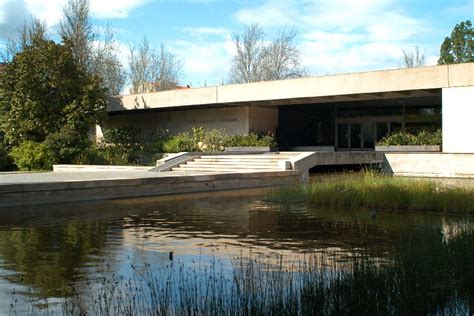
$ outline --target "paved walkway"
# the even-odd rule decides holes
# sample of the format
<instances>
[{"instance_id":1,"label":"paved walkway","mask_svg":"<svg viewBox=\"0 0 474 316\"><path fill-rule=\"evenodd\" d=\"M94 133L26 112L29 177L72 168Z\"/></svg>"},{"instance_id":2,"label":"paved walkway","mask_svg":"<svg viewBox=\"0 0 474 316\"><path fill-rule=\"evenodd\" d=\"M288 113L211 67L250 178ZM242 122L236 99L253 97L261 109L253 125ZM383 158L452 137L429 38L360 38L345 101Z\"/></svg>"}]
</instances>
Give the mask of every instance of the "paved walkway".
<instances>
[{"instance_id":1,"label":"paved walkway","mask_svg":"<svg viewBox=\"0 0 474 316\"><path fill-rule=\"evenodd\" d=\"M202 175L205 173L189 172L159 172L137 171L98 171L96 172L42 172L38 173L34 172L32 173L0 173L0 185L12 184L33 183L69 182L93 180L104 180L127 179L154 178L177 177L185 175L189 176L194 175Z\"/></svg>"}]
</instances>

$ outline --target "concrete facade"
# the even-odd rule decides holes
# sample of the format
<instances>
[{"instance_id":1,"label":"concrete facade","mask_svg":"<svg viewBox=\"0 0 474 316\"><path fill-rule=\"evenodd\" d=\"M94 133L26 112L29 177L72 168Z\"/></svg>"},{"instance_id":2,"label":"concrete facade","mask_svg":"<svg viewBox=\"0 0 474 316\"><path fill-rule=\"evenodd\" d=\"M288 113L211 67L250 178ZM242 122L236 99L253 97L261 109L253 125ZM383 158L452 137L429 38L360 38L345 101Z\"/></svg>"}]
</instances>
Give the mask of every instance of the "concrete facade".
<instances>
[{"instance_id":1,"label":"concrete facade","mask_svg":"<svg viewBox=\"0 0 474 316\"><path fill-rule=\"evenodd\" d=\"M443 88L442 93L443 110L442 114L443 121L443 152L450 153L474 153L474 126L473 122L474 114L474 86L465 86L467 87Z\"/></svg>"},{"instance_id":2,"label":"concrete facade","mask_svg":"<svg viewBox=\"0 0 474 316\"><path fill-rule=\"evenodd\" d=\"M141 129L147 133L151 133L157 130L167 130L171 134L176 134L182 132L191 132L193 127L202 127L206 129L218 129L229 135L245 135L251 132L260 133L264 133L268 132L275 133L278 125L278 110L274 108L264 108L243 106L241 107L233 107L194 109L187 110L143 113L132 112L114 116L110 116L108 121L104 124L103 128L111 128L123 126L132 126ZM103 129L99 128L96 133L100 138Z\"/></svg>"},{"instance_id":3,"label":"concrete facade","mask_svg":"<svg viewBox=\"0 0 474 316\"><path fill-rule=\"evenodd\" d=\"M470 154L427 153L385 153L384 163L384 167L386 171L396 176L435 177L460 178L474 178L474 155Z\"/></svg>"},{"instance_id":4,"label":"concrete facade","mask_svg":"<svg viewBox=\"0 0 474 316\"><path fill-rule=\"evenodd\" d=\"M172 109L187 107L209 105L258 105L274 106L283 104L328 102L328 98L334 100L341 96L355 96L359 99L371 99L379 97L378 93L448 88L453 87L474 86L474 63L461 64L376 71L275 81L271 81L229 85L182 90L176 90L152 93L123 96L112 98L109 103L109 112L158 108L163 109L167 108Z\"/></svg>"},{"instance_id":5,"label":"concrete facade","mask_svg":"<svg viewBox=\"0 0 474 316\"><path fill-rule=\"evenodd\" d=\"M316 124L303 124L298 122L310 116L304 110L290 122L301 129L320 128L333 129L331 142L326 142L321 140L299 144L287 144L290 146L320 146L333 147L337 150L363 150L372 149L375 142L379 139L378 135L396 130L393 126L404 128L410 124L415 127L421 122L408 121L414 117L424 119L423 113L409 113L405 115L405 110L436 110L433 116L437 121L430 127L443 129L443 153L474 153L474 141L469 135L474 135L474 124L470 124L474 113L474 63L461 64L366 72L286 80L227 85L194 89L176 90L116 97L111 99L109 105L109 122L105 124L104 128L131 125L146 131L161 129L168 130L172 134L190 130L194 127L217 128L228 134L237 134L244 135L250 132L262 133L269 132L278 134L282 118L292 110L303 106L310 110L334 107L334 118L327 117L335 122L329 127L325 127L315 119ZM376 114L369 117L351 117L352 106L362 108L369 112L370 108L385 109L404 103L403 107L403 114ZM355 130L355 135L365 133L374 140L358 147L352 148L352 144L360 144L359 140L348 134ZM339 136L347 132L350 146L341 146ZM346 111L345 117L338 117L338 105ZM347 124L349 132L338 129L340 124ZM291 126L284 131L293 130ZM363 144L366 139L361 136ZM422 109L426 106L432 109Z\"/></svg>"}]
</instances>

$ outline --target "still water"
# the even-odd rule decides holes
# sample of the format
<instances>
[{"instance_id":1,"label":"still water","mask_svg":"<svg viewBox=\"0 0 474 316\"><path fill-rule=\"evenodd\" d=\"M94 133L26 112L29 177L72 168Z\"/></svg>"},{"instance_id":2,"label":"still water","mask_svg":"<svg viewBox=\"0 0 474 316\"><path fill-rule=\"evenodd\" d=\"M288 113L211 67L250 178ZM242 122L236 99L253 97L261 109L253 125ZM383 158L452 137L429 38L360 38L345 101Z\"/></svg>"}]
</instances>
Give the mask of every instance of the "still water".
<instances>
[{"instance_id":1,"label":"still water","mask_svg":"<svg viewBox=\"0 0 474 316\"><path fill-rule=\"evenodd\" d=\"M422 242L423 237L434 232L446 240L474 227L473 217L436 214L377 212L375 217L367 210L324 209L302 205L276 205L265 201L264 191L247 191L207 194L189 196L115 200L111 201L3 209L0 210L0 315L10 313L12 303L17 313L27 313L29 305L47 300L50 305L58 304L75 289L89 280L95 280L109 274L131 277L131 266L141 266L146 263L154 269L168 265L172 261L188 266L209 262L218 258L224 269L231 269L231 258L249 255L289 261L295 258L316 253L323 253L333 262L343 262L355 256L364 256L381 260L390 256L398 251L407 232Z\"/></svg>"}]
</instances>

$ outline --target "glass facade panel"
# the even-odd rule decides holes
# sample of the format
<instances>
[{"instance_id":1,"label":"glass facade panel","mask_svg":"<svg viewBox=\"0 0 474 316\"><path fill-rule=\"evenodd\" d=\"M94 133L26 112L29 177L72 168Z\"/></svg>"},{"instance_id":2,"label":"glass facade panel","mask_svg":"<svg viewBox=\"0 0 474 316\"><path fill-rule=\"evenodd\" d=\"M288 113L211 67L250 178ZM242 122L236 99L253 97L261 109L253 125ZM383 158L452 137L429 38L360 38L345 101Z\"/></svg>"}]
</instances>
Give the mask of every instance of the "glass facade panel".
<instances>
[{"instance_id":1,"label":"glass facade panel","mask_svg":"<svg viewBox=\"0 0 474 316\"><path fill-rule=\"evenodd\" d=\"M361 140L361 135L362 137L361 130L361 124L359 123L351 123L350 126L350 148L356 149L362 147Z\"/></svg>"},{"instance_id":2,"label":"glass facade panel","mask_svg":"<svg viewBox=\"0 0 474 316\"><path fill-rule=\"evenodd\" d=\"M381 140L384 137L388 135L389 131L389 123L387 122L380 122L376 123L376 140L377 142Z\"/></svg>"},{"instance_id":3,"label":"glass facade panel","mask_svg":"<svg viewBox=\"0 0 474 316\"><path fill-rule=\"evenodd\" d=\"M348 124L344 123L345 124L338 124L338 147L341 148L348 148L349 146L349 141L348 143L349 137L349 133Z\"/></svg>"},{"instance_id":4,"label":"glass facade panel","mask_svg":"<svg viewBox=\"0 0 474 316\"><path fill-rule=\"evenodd\" d=\"M362 125L362 132L363 148L374 148L374 123L372 122L364 122Z\"/></svg>"}]
</instances>

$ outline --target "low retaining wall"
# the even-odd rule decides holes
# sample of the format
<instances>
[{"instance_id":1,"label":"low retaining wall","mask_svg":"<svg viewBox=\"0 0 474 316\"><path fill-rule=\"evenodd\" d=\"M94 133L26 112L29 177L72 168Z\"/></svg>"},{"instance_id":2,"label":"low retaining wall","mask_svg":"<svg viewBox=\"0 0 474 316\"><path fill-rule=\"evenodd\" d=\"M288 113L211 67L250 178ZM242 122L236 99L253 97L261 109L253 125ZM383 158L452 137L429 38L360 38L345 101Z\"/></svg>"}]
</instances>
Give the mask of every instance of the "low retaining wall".
<instances>
[{"instance_id":1,"label":"low retaining wall","mask_svg":"<svg viewBox=\"0 0 474 316\"><path fill-rule=\"evenodd\" d=\"M63 165L53 165L53 171L56 172L92 172L115 171L148 171L154 167L132 166L124 166L92 165L81 165L65 164Z\"/></svg>"},{"instance_id":2,"label":"low retaining wall","mask_svg":"<svg viewBox=\"0 0 474 316\"><path fill-rule=\"evenodd\" d=\"M383 167L385 171L397 176L430 177L467 178L474 178L474 154L461 154L439 153L402 153L385 153Z\"/></svg>"},{"instance_id":3,"label":"low retaining wall","mask_svg":"<svg viewBox=\"0 0 474 316\"><path fill-rule=\"evenodd\" d=\"M202 192L237 189L278 186L300 182L301 174L293 171L272 172L196 175L166 176L141 178L98 180L66 181L27 183L13 183L0 185L0 207L6 207L28 205L62 203L66 202L100 200L120 198Z\"/></svg>"},{"instance_id":4,"label":"low retaining wall","mask_svg":"<svg viewBox=\"0 0 474 316\"><path fill-rule=\"evenodd\" d=\"M375 146L375 151L382 152L403 152L407 153L412 152L441 152L441 146L437 145L404 145L400 146Z\"/></svg>"}]
</instances>

